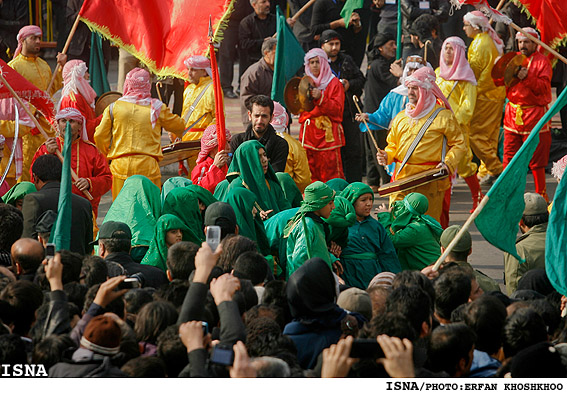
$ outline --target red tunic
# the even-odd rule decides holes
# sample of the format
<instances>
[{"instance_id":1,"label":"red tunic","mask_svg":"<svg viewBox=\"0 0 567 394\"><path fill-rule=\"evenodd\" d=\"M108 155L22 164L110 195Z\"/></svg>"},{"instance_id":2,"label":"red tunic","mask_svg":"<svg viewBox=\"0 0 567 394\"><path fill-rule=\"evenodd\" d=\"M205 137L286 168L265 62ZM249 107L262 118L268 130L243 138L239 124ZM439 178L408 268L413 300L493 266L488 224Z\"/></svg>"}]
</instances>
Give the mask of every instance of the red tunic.
<instances>
[{"instance_id":1,"label":"red tunic","mask_svg":"<svg viewBox=\"0 0 567 394\"><path fill-rule=\"evenodd\" d=\"M534 127L547 110L547 106L551 101L551 86L552 68L550 62L547 57L537 51L529 57L528 72L527 77L511 87L507 88L507 97L509 102L506 106L504 120L504 129L509 132L520 134L529 134ZM549 123L542 128L541 132L549 132Z\"/></svg>"},{"instance_id":2,"label":"red tunic","mask_svg":"<svg viewBox=\"0 0 567 394\"><path fill-rule=\"evenodd\" d=\"M87 121L86 126L87 133L89 141L94 142L93 136L96 128L100 122L102 118L102 114L98 117L96 117L93 108L90 106L82 95L78 94L71 93L70 95L62 98L60 108L72 107L80 111Z\"/></svg>"},{"instance_id":3,"label":"red tunic","mask_svg":"<svg viewBox=\"0 0 567 394\"><path fill-rule=\"evenodd\" d=\"M324 91L321 98L316 102L313 110L302 112L299 118L300 128L299 140L306 150L313 181L318 180L325 182L330 179L337 178L344 178L340 153L340 148L345 145L345 139L342 124L345 94L343 85L337 78L333 78ZM305 123L309 118L310 124Z\"/></svg>"},{"instance_id":4,"label":"red tunic","mask_svg":"<svg viewBox=\"0 0 567 394\"><path fill-rule=\"evenodd\" d=\"M200 186L208 190L213 194L217 185L226 178L228 167L226 164L223 168L219 168L215 165L213 165L214 159L208 156L205 160L197 164L193 169L191 173L191 179L192 183Z\"/></svg>"},{"instance_id":5,"label":"red tunic","mask_svg":"<svg viewBox=\"0 0 567 394\"><path fill-rule=\"evenodd\" d=\"M102 196L111 189L112 181L112 176L105 157L99 151L93 143L86 142L79 138L72 145L71 167L76 172L78 177L87 179L91 185L89 191L93 198L91 204L96 218L98 214L98 207ZM49 154L45 145L46 144L42 144L33 157L32 164L40 155ZM86 196L73 184L72 189L73 193L86 199ZM62 148L63 140L57 137L57 142L60 149Z\"/></svg>"}]
</instances>

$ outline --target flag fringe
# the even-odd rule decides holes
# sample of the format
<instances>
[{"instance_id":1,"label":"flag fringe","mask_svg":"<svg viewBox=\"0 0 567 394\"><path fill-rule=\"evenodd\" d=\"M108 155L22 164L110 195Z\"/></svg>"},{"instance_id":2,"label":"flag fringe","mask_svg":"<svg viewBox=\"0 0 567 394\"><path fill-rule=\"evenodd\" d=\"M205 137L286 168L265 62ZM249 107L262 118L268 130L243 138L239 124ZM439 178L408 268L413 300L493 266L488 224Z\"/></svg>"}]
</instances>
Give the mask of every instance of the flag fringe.
<instances>
[{"instance_id":1,"label":"flag fringe","mask_svg":"<svg viewBox=\"0 0 567 394\"><path fill-rule=\"evenodd\" d=\"M531 14L527 8L521 1L517 0L512 0L513 4L515 4L520 10L523 13L529 18L534 25L538 24L537 23L537 19L531 15Z\"/></svg>"},{"instance_id":2,"label":"flag fringe","mask_svg":"<svg viewBox=\"0 0 567 394\"><path fill-rule=\"evenodd\" d=\"M226 9L214 28L213 39L213 43L219 45L224 37L224 32L228 26L229 19L235 8L236 0L230 0L226 6ZM210 55L209 50L210 52L209 46L205 51L203 56L209 57Z\"/></svg>"}]
</instances>

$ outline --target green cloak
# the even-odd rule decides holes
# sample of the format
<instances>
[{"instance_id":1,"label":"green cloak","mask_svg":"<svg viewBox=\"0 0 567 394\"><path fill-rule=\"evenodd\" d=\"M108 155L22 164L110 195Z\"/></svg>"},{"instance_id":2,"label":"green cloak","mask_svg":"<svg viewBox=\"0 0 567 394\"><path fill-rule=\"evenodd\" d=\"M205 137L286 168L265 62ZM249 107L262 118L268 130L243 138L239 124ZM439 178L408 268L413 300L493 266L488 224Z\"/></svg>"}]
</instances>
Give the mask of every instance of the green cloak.
<instances>
[{"instance_id":1,"label":"green cloak","mask_svg":"<svg viewBox=\"0 0 567 394\"><path fill-rule=\"evenodd\" d=\"M303 200L303 196L292 177L288 173L282 172L277 172L276 175L279 181L284 193L285 197L290 204L292 208L296 208L300 207Z\"/></svg>"},{"instance_id":2,"label":"green cloak","mask_svg":"<svg viewBox=\"0 0 567 394\"><path fill-rule=\"evenodd\" d=\"M349 227L355 224L356 220L356 214L353 205L346 199L337 195L334 200L335 207L332 211L330 217L327 219L323 219L330 227L331 231L330 236L330 241L334 241L336 243L342 248L346 247L348 242Z\"/></svg>"},{"instance_id":3,"label":"green cloak","mask_svg":"<svg viewBox=\"0 0 567 394\"><path fill-rule=\"evenodd\" d=\"M162 216L166 214L171 214L176 216L183 221L183 222L188 229L187 234L184 234L188 239L190 241L200 245L205 239L203 228L203 221L196 194L184 187L180 187L172 190L167 194L162 211Z\"/></svg>"},{"instance_id":4,"label":"green cloak","mask_svg":"<svg viewBox=\"0 0 567 394\"><path fill-rule=\"evenodd\" d=\"M22 181L24 182L17 183L11 188L2 197L4 203L9 204L16 207L17 200L22 199L28 194L38 191L35 186L32 182Z\"/></svg>"},{"instance_id":5,"label":"green cloak","mask_svg":"<svg viewBox=\"0 0 567 394\"><path fill-rule=\"evenodd\" d=\"M334 178L327 181L326 184L338 193L342 192L349 184L347 181L341 178Z\"/></svg>"},{"instance_id":6,"label":"green cloak","mask_svg":"<svg viewBox=\"0 0 567 394\"><path fill-rule=\"evenodd\" d=\"M169 192L176 188L183 187L187 186L192 184L191 180L180 176L176 176L178 177L173 177L168 179L163 183L161 193L161 202L162 208L166 197Z\"/></svg>"},{"instance_id":7,"label":"green cloak","mask_svg":"<svg viewBox=\"0 0 567 394\"><path fill-rule=\"evenodd\" d=\"M219 201L225 202L226 197L228 190L229 185L229 181L226 179L217 184L217 185L214 192L214 198L215 198Z\"/></svg>"},{"instance_id":8,"label":"green cloak","mask_svg":"<svg viewBox=\"0 0 567 394\"><path fill-rule=\"evenodd\" d=\"M189 240L186 235L189 230L182 221L181 219L171 214L165 214L158 219L150 246L141 263L141 264L154 266L159 268L166 272L167 270L166 261L168 248L165 241L166 235L169 230L181 229L183 233L183 241L187 241Z\"/></svg>"}]
</instances>

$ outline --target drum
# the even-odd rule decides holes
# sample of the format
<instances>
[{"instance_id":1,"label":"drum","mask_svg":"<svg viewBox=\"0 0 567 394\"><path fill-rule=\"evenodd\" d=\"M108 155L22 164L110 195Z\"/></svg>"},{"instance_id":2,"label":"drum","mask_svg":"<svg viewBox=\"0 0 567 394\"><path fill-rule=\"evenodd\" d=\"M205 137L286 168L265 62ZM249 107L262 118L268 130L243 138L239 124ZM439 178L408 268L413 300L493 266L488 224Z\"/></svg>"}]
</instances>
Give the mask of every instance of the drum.
<instances>
[{"instance_id":1,"label":"drum","mask_svg":"<svg viewBox=\"0 0 567 394\"><path fill-rule=\"evenodd\" d=\"M449 176L449 171L445 168L434 168L402 179L391 182L380 187L378 190L380 197L384 197L397 192L401 192L410 189L443 179Z\"/></svg>"},{"instance_id":2,"label":"drum","mask_svg":"<svg viewBox=\"0 0 567 394\"><path fill-rule=\"evenodd\" d=\"M95 114L97 117L101 115L108 106L112 103L118 100L122 95L120 92L110 91L101 95L97 100L95 104Z\"/></svg>"},{"instance_id":3,"label":"drum","mask_svg":"<svg viewBox=\"0 0 567 394\"><path fill-rule=\"evenodd\" d=\"M183 160L197 157L201 147L200 144L200 140L193 141L186 141L174 143L168 145L162 146L163 159L160 161L159 166L162 167L171 164L176 163Z\"/></svg>"}]
</instances>

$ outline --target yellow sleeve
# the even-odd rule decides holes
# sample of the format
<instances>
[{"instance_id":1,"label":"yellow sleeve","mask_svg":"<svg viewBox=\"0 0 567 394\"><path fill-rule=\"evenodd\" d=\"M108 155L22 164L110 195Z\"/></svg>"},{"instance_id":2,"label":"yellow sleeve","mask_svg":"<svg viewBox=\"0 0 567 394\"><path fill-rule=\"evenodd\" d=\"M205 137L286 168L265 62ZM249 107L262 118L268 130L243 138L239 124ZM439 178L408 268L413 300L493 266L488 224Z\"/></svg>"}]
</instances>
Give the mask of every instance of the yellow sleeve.
<instances>
[{"instance_id":1,"label":"yellow sleeve","mask_svg":"<svg viewBox=\"0 0 567 394\"><path fill-rule=\"evenodd\" d=\"M6 138L13 138L15 134L15 121L9 120L4 120L0 121L0 134ZM30 134L29 133L30 128L26 126L20 125L19 130L19 138L20 138L24 135Z\"/></svg>"},{"instance_id":2,"label":"yellow sleeve","mask_svg":"<svg viewBox=\"0 0 567 394\"><path fill-rule=\"evenodd\" d=\"M483 58L482 53L480 46L481 41L477 35L473 41L470 46L468 50L468 60L478 82L485 66L484 64L485 62Z\"/></svg>"},{"instance_id":3,"label":"yellow sleeve","mask_svg":"<svg viewBox=\"0 0 567 394\"><path fill-rule=\"evenodd\" d=\"M453 108L455 116L461 125L466 125L470 123L474 111L477 95L477 90L476 85L474 85L469 82L459 81L459 85L461 85L459 101L457 105L457 108Z\"/></svg>"},{"instance_id":4,"label":"yellow sleeve","mask_svg":"<svg viewBox=\"0 0 567 394\"><path fill-rule=\"evenodd\" d=\"M288 142L289 150L288 158L286 164L285 172L289 174L295 182L302 193L307 186L311 183L311 174L306 153L298 141L292 136L286 135L285 139Z\"/></svg>"},{"instance_id":5,"label":"yellow sleeve","mask_svg":"<svg viewBox=\"0 0 567 394\"><path fill-rule=\"evenodd\" d=\"M54 82L50 92L48 92L50 96L54 96L52 95L63 87L62 68L63 67L60 67L54 80Z\"/></svg>"},{"instance_id":6,"label":"yellow sleeve","mask_svg":"<svg viewBox=\"0 0 567 394\"><path fill-rule=\"evenodd\" d=\"M172 132L180 138L181 138L185 129L185 125L183 119L177 115L171 112L167 106L163 104L160 112L159 119L159 123L162 127L168 131Z\"/></svg>"},{"instance_id":7,"label":"yellow sleeve","mask_svg":"<svg viewBox=\"0 0 567 394\"><path fill-rule=\"evenodd\" d=\"M405 115L406 114L402 111L395 117L393 121L389 132L387 138L387 145L385 149L387 153L388 158L387 159L387 165L391 164L394 160L398 149L399 139L399 129L402 125L403 120ZM404 116L400 116L401 113Z\"/></svg>"},{"instance_id":8,"label":"yellow sleeve","mask_svg":"<svg viewBox=\"0 0 567 394\"><path fill-rule=\"evenodd\" d=\"M107 157L110 150L110 146L112 133L112 121L110 115L110 105L104 111L100 124L96 127L95 132L93 137L96 145L100 152L106 157Z\"/></svg>"},{"instance_id":9,"label":"yellow sleeve","mask_svg":"<svg viewBox=\"0 0 567 394\"><path fill-rule=\"evenodd\" d=\"M442 120L444 123L445 135L447 139L448 150L446 155L445 162L452 174L453 173L466 152L466 146L463 131L455 117L451 111L442 111L439 115L443 114L445 115Z\"/></svg>"}]
</instances>

